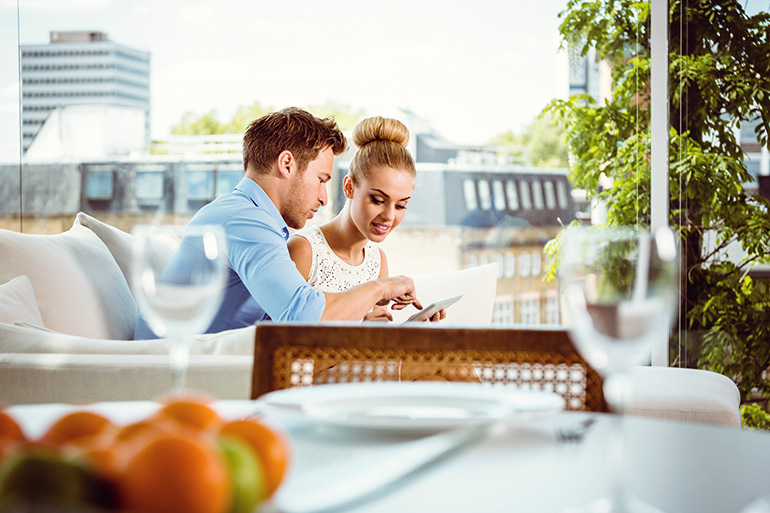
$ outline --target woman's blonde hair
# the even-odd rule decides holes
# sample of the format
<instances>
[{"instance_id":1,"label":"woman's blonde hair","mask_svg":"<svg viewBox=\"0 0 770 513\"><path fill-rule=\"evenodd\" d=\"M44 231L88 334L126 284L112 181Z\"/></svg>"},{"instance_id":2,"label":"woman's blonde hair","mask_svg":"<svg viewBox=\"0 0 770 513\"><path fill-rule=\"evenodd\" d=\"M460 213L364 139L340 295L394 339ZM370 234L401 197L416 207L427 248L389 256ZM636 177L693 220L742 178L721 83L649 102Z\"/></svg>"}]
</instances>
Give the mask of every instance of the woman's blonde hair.
<instances>
[{"instance_id":1,"label":"woman's blonde hair","mask_svg":"<svg viewBox=\"0 0 770 513\"><path fill-rule=\"evenodd\" d=\"M413 176L417 176L413 158L406 148L410 134L405 125L396 119L386 118L376 116L365 119L358 123L354 130L352 138L354 143L358 148L351 162L349 175L354 186L360 184L362 180L371 177L376 170L387 167L408 172Z\"/></svg>"}]
</instances>

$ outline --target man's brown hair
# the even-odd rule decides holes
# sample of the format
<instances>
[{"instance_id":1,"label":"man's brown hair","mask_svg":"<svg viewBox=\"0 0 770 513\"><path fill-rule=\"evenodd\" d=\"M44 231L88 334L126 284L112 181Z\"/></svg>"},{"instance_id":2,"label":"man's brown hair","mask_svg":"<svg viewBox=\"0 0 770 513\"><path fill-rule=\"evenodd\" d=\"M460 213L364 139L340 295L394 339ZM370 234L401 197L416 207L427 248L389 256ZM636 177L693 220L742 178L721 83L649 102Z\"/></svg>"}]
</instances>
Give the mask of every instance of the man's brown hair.
<instances>
[{"instance_id":1,"label":"man's brown hair","mask_svg":"<svg viewBox=\"0 0 770 513\"><path fill-rule=\"evenodd\" d=\"M257 174L267 174L282 151L289 150L297 162L299 172L304 172L310 162L316 158L327 147L332 149L334 155L338 155L344 151L347 143L345 137L333 118L319 118L300 108L290 107L263 116L250 123L245 132L243 142L243 151L244 171L251 165Z\"/></svg>"}]
</instances>

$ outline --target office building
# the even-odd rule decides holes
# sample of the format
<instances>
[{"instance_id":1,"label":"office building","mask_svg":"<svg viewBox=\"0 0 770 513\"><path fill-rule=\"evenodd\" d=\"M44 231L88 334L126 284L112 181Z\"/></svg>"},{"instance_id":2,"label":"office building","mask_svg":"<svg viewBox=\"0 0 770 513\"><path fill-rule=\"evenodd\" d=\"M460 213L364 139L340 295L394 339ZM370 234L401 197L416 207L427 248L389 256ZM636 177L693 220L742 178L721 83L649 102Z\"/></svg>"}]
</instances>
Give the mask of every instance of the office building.
<instances>
[{"instance_id":1,"label":"office building","mask_svg":"<svg viewBox=\"0 0 770 513\"><path fill-rule=\"evenodd\" d=\"M75 105L95 105L139 108L145 111L145 143L149 147L150 105L150 53L132 48L110 41L104 32L50 32L50 44L21 45L21 56L23 150L27 150L51 113L57 109Z\"/></svg>"}]
</instances>

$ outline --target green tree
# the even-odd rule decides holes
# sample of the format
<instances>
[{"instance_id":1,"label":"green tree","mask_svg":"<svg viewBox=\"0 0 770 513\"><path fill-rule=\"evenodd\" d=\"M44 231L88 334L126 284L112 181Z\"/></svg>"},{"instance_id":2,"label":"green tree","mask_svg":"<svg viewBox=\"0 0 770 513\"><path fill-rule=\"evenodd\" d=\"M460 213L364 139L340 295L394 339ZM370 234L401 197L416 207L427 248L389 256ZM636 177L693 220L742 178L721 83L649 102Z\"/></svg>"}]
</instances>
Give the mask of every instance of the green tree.
<instances>
[{"instance_id":1,"label":"green tree","mask_svg":"<svg viewBox=\"0 0 770 513\"><path fill-rule=\"evenodd\" d=\"M770 260L770 202L760 196L747 194L744 186L752 180L743 163L744 154L734 129L747 121L757 120L757 141L767 147L770 123L770 17L766 12L750 17L736 0L670 0L669 55L670 95L670 225L679 231L683 256L680 313L682 324L688 330L684 344L694 350L683 363L718 371L734 379L746 399L756 387L766 397L770 397L770 381L760 376L770 363L770 288L747 275L753 266ZM601 107L585 95L552 102L546 109L564 125L574 160L569 172L573 184L595 194L601 172L613 179L613 186L599 193L608 203L608 224L650 224L649 104L647 92L650 84L649 3L627 0L570 0L561 15L560 31L566 44L586 55L589 46L596 49L597 58L608 62L612 70L612 96ZM737 262L727 257L725 250L731 243L739 244L746 256Z\"/></svg>"},{"instance_id":2,"label":"green tree","mask_svg":"<svg viewBox=\"0 0 770 513\"><path fill-rule=\"evenodd\" d=\"M537 167L567 167L569 150L564 127L546 112L540 115L527 126L522 134L517 134L509 130L494 137L486 144L499 147L498 153L512 156Z\"/></svg>"},{"instance_id":3,"label":"green tree","mask_svg":"<svg viewBox=\"0 0 770 513\"><path fill-rule=\"evenodd\" d=\"M364 118L365 114L364 109L356 109L347 104L342 104L332 101L328 101L323 104L306 106L306 110L320 117L333 117L337 123L341 130L352 130L359 121Z\"/></svg>"},{"instance_id":4,"label":"green tree","mask_svg":"<svg viewBox=\"0 0 770 513\"><path fill-rule=\"evenodd\" d=\"M193 112L187 112L183 115L181 121L171 126L170 133L177 135L210 135L223 133L223 128L217 118L216 110L212 110L207 113L197 117Z\"/></svg>"},{"instance_id":5,"label":"green tree","mask_svg":"<svg viewBox=\"0 0 770 513\"><path fill-rule=\"evenodd\" d=\"M216 111L212 110L205 114L198 116L192 112L185 113L180 121L171 127L170 132L177 135L207 135L229 133L242 134L250 122L274 110L273 107L264 107L256 100L252 105L238 107L232 118L227 123L220 123ZM334 118L342 130L351 130L364 116L364 111L360 109L355 109L348 105L344 105L330 101L323 104L305 107L309 112L321 117L326 117L330 116Z\"/></svg>"},{"instance_id":6,"label":"green tree","mask_svg":"<svg viewBox=\"0 0 770 513\"><path fill-rule=\"evenodd\" d=\"M550 116L546 114L538 117L528 126L524 134L523 141L527 148L527 152L532 165L539 167L568 167L568 159L569 149L566 138L565 129Z\"/></svg>"},{"instance_id":7,"label":"green tree","mask_svg":"<svg viewBox=\"0 0 770 513\"><path fill-rule=\"evenodd\" d=\"M231 120L226 124L222 126L222 133L231 133L242 134L245 130L250 122L274 110L272 107L263 107L257 100L254 103L248 106L239 106Z\"/></svg>"}]
</instances>

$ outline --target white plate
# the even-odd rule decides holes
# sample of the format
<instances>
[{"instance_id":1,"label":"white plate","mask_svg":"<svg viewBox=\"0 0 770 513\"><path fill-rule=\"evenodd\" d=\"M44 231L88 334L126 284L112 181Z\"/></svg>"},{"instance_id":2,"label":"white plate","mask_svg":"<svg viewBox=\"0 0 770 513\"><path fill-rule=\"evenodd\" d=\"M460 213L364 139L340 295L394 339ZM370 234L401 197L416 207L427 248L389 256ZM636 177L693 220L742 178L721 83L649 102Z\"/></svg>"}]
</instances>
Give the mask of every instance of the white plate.
<instances>
[{"instance_id":1,"label":"white plate","mask_svg":"<svg viewBox=\"0 0 770 513\"><path fill-rule=\"evenodd\" d=\"M292 418L310 420L336 426L366 429L405 431L434 431L472 425L507 418L515 418L561 411L564 407L564 399L558 394L538 391L522 390L510 387L494 387L471 383L417 382L400 383L396 382L377 382L373 383L357 383L329 384L280 390L266 394L259 399L264 405L280 415L288 413Z\"/></svg>"}]
</instances>

